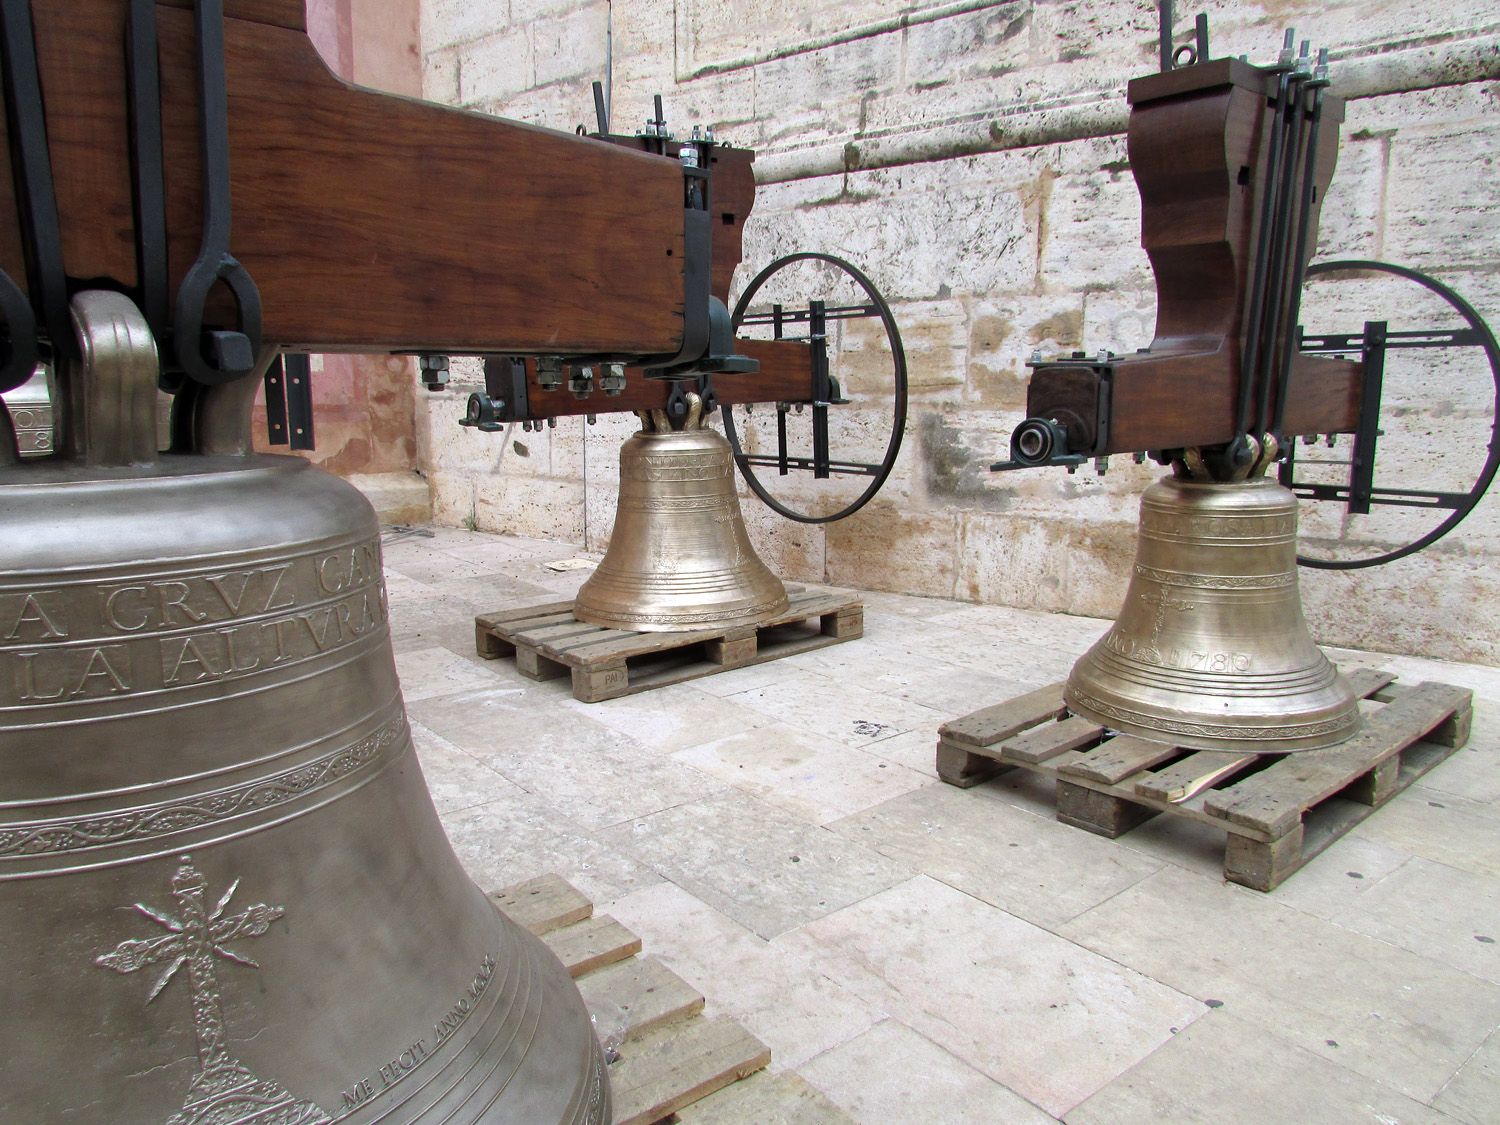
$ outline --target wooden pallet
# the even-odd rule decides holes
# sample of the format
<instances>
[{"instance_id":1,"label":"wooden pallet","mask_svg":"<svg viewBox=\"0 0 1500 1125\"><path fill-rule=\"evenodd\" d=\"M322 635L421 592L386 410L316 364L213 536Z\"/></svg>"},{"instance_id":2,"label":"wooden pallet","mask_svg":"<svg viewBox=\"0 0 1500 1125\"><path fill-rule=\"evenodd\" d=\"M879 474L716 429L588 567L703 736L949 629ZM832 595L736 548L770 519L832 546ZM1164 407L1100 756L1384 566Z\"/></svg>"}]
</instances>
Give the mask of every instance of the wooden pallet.
<instances>
[{"instance_id":1,"label":"wooden pallet","mask_svg":"<svg viewBox=\"0 0 1500 1125\"><path fill-rule=\"evenodd\" d=\"M654 957L641 957L642 941L613 918L594 916L591 902L559 876L550 874L490 895L511 918L544 940L572 974L600 1033L608 1038L610 1076L616 1125L650 1125L768 1066L770 1050L729 1018L703 1016L704 997Z\"/></svg>"},{"instance_id":2,"label":"wooden pallet","mask_svg":"<svg viewBox=\"0 0 1500 1125\"><path fill-rule=\"evenodd\" d=\"M1084 718L1067 714L1061 682L946 723L940 728L936 767L943 782L969 788L1009 768L1025 768L1056 780L1056 819L1113 839L1160 813L1213 825L1226 831L1225 878L1260 891L1270 890L1468 740L1472 714L1472 692L1440 683L1397 685L1389 673L1356 668L1346 677L1363 700L1364 724L1356 736L1331 748L1280 755L1198 751L1127 735L1113 736Z\"/></svg>"},{"instance_id":3,"label":"wooden pallet","mask_svg":"<svg viewBox=\"0 0 1500 1125\"><path fill-rule=\"evenodd\" d=\"M679 632L641 632L615 629L579 622L572 615L572 600L476 616L476 644L479 655L488 659L514 655L519 673L538 682L571 674L574 697L583 702L597 702L807 651L861 637L864 611L859 596L849 591L806 588L788 584L789 610L758 625Z\"/></svg>"}]
</instances>

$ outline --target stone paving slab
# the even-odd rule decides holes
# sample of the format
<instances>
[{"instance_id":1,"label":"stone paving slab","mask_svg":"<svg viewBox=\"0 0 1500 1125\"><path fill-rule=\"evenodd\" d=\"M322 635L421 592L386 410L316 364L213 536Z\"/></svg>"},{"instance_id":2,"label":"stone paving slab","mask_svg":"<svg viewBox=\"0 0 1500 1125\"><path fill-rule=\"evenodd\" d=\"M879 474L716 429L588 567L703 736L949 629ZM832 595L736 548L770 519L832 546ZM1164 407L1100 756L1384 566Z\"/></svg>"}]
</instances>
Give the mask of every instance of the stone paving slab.
<instances>
[{"instance_id":1,"label":"stone paving slab","mask_svg":"<svg viewBox=\"0 0 1500 1125\"><path fill-rule=\"evenodd\" d=\"M1364 1122L1373 1125L1443 1125L1450 1117L1284 1040L1272 1032L1221 1010L1211 1011L1066 1116L1067 1125L1118 1125L1122 1122L1168 1121L1178 1125L1265 1125L1269 1122Z\"/></svg>"},{"instance_id":2,"label":"stone paving slab","mask_svg":"<svg viewBox=\"0 0 1500 1125\"><path fill-rule=\"evenodd\" d=\"M963 793L932 785L932 746L939 723L1062 672L1105 629L1104 621L890 594L867 596L865 641L701 680L656 712L632 699L570 709L564 683L530 684L487 664L488 686L474 691L456 656L472 660L472 589L486 580L530 581L541 560L577 554L570 545L438 529L434 540L407 539L387 547L392 626L422 766L461 860L482 885L500 886L555 870L646 941L665 963L772 1048L772 1071L708 1100L696 1121L776 1121L787 1098L812 1120L902 1121L885 1072L857 1082L865 1053L885 1061L898 1040L911 1058L951 1059L931 1075L898 1070L915 1099L949 1091L947 1116L922 1109L914 1119L961 1119L970 1098L994 1120L1029 1120L1026 1108L1077 1122L1236 1121L1228 1096L1240 1089L1264 1100L1263 1121L1433 1121L1432 1109L1469 1125L1489 1125L1500 1102L1500 999L1487 920L1500 912L1500 669L1351 651L1342 660L1477 690L1472 741L1268 897L1222 884L1222 839L1158 819L1111 843L1053 824L1050 784L1020 770ZM994 700L968 696L988 676L1007 684ZM888 770L916 778L883 795ZM454 559L485 572L452 579ZM1266 1071L1279 1069L1279 1085L1261 1090Z\"/></svg>"},{"instance_id":3,"label":"stone paving slab","mask_svg":"<svg viewBox=\"0 0 1500 1125\"><path fill-rule=\"evenodd\" d=\"M1500 988L1444 964L1295 910L1256 892L1211 882L1179 869L1165 868L1058 929L1064 937L1204 1001L1216 1000L1235 1015L1277 1032L1293 1044L1419 1100L1432 1099L1500 1021Z\"/></svg>"},{"instance_id":4,"label":"stone paving slab","mask_svg":"<svg viewBox=\"0 0 1500 1125\"><path fill-rule=\"evenodd\" d=\"M1208 1010L1203 1003L1126 966L990 906L924 875L786 934L777 944L803 951L829 977L1050 1114L1060 1116L1128 1069Z\"/></svg>"}]
</instances>

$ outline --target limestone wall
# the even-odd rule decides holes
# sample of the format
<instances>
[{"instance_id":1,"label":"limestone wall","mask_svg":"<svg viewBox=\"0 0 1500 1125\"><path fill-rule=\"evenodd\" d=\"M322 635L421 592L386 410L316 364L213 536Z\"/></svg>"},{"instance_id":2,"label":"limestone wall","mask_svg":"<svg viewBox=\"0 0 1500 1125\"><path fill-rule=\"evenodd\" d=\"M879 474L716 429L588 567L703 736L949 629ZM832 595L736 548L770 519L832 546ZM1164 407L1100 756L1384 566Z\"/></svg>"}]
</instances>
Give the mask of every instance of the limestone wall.
<instances>
[{"instance_id":1,"label":"limestone wall","mask_svg":"<svg viewBox=\"0 0 1500 1125\"><path fill-rule=\"evenodd\" d=\"M962 0L894 6L856 0L622 0L612 11L615 128L632 129L659 91L675 125L712 124L722 139L756 149L760 186L738 284L777 255L804 249L838 252L862 265L894 304L912 366L911 412L898 469L880 499L855 518L824 528L790 524L747 500L746 515L766 559L785 576L1111 617L1119 606L1133 546L1136 497L1158 470L1116 459L1107 472L989 474L1024 406L1025 360L1033 351L1133 349L1151 341L1155 292L1138 236L1139 205L1124 151L1124 81L1156 68L1156 5L1145 0ZM1436 273L1498 322L1500 20L1490 0L1333 0L1181 4L1183 28L1200 9L1210 14L1213 52L1269 60L1288 24L1333 50L1335 87L1350 98L1338 173L1324 211L1320 256L1381 258ZM605 545L613 516L616 448L633 424L607 418L534 434L480 435L456 427L462 390L419 402L419 441L439 520ZM608 3L571 0L423 0L421 33L426 97L563 129L593 120L588 82L604 74ZM1394 565L1352 573L1304 572L1304 600L1321 641L1500 663L1500 499L1489 498L1459 531L1429 551ZM1380 484L1453 488L1482 463L1493 389L1483 368L1465 357L1394 371ZM1310 509L1303 516L1310 551L1361 540L1399 542L1414 517L1388 511L1366 519ZM1310 298L1308 327L1357 331L1368 308L1414 306L1405 293L1353 288Z\"/></svg>"}]
</instances>

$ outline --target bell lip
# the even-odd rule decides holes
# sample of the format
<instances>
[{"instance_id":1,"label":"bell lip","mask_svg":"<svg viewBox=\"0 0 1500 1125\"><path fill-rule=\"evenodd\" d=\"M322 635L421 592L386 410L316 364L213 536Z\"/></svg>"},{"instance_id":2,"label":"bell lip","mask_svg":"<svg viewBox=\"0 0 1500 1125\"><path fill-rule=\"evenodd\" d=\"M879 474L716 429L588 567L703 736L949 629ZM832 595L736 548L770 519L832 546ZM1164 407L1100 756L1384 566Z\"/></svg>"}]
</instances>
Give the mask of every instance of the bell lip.
<instances>
[{"instance_id":1,"label":"bell lip","mask_svg":"<svg viewBox=\"0 0 1500 1125\"><path fill-rule=\"evenodd\" d=\"M1135 722L1119 715L1107 715L1081 701L1071 679L1064 688L1063 702L1069 712L1114 732L1184 749L1266 754L1298 753L1326 749L1341 744L1359 732L1364 724L1356 696L1340 674L1333 687L1343 687L1350 700L1347 706L1327 706L1311 709L1303 714L1267 714L1243 716L1244 722L1212 723L1208 715L1193 716L1183 711L1180 718L1164 716L1161 725L1156 726ZM1239 733L1219 735L1183 729L1165 729L1168 724L1181 728L1226 726ZM1301 735L1275 735L1266 732L1283 731L1300 726L1315 728L1313 733Z\"/></svg>"},{"instance_id":2,"label":"bell lip","mask_svg":"<svg viewBox=\"0 0 1500 1125\"><path fill-rule=\"evenodd\" d=\"M789 611L790 600L783 587L782 595L769 608L762 603L745 610L709 618L701 608L678 616L683 619L675 623L637 620L638 615L602 612L574 601L573 616L580 622L623 631L675 633L699 632L713 634L730 629L762 624ZM648 616L659 619L673 616L671 609L654 612Z\"/></svg>"}]
</instances>

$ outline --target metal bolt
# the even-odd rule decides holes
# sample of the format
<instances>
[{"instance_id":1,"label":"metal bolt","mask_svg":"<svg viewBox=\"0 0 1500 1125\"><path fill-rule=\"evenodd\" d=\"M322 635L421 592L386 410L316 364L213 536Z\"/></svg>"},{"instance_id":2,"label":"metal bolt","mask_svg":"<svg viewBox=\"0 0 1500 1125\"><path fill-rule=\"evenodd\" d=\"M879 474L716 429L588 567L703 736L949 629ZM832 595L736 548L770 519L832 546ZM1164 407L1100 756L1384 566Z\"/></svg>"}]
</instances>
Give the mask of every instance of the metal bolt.
<instances>
[{"instance_id":1,"label":"metal bolt","mask_svg":"<svg viewBox=\"0 0 1500 1125\"><path fill-rule=\"evenodd\" d=\"M542 356L537 359L537 375L538 385L545 390L554 390L561 386L563 381L562 366L562 356Z\"/></svg>"},{"instance_id":2,"label":"metal bolt","mask_svg":"<svg viewBox=\"0 0 1500 1125\"><path fill-rule=\"evenodd\" d=\"M1109 456L1101 456L1094 459L1094 467L1097 475L1102 476L1107 473L1109 465Z\"/></svg>"}]
</instances>

